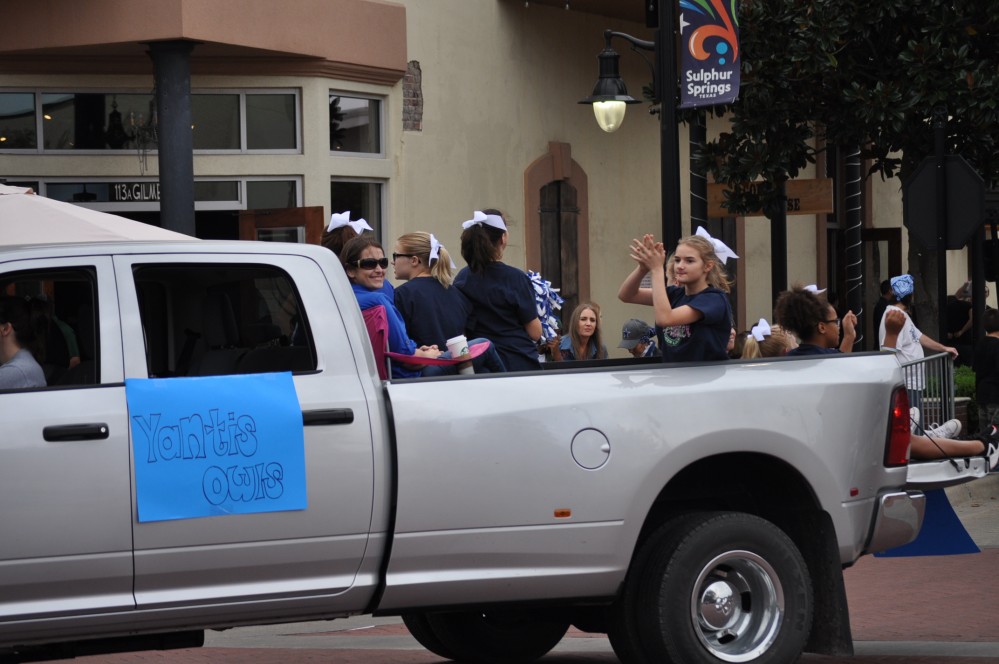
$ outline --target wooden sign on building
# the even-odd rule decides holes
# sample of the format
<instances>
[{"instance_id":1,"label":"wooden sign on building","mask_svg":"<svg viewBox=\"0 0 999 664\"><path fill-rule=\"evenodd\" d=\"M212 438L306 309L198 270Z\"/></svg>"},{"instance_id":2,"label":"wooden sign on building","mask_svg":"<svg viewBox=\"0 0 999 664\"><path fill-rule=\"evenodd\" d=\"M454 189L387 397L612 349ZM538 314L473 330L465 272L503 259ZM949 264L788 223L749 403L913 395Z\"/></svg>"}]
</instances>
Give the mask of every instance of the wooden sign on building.
<instances>
[{"instance_id":1,"label":"wooden sign on building","mask_svg":"<svg viewBox=\"0 0 999 664\"><path fill-rule=\"evenodd\" d=\"M816 179L800 179L790 180L786 182L787 215L799 215L829 213L834 212L833 195L833 184L831 178L820 178ZM708 217L721 217L734 216L722 204L724 200L724 192L728 186L720 183L708 183ZM746 213L739 216L762 216L762 211L758 210Z\"/></svg>"}]
</instances>

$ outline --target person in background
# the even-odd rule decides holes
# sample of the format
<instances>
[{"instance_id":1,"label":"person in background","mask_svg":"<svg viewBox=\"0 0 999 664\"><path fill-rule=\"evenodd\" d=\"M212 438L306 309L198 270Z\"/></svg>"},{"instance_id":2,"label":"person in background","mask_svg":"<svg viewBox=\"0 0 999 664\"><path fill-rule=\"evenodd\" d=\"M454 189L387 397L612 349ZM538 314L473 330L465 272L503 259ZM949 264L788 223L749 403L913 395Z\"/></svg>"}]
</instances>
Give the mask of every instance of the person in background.
<instances>
[{"instance_id":1,"label":"person in background","mask_svg":"<svg viewBox=\"0 0 999 664\"><path fill-rule=\"evenodd\" d=\"M766 320L761 318L746 337L741 356L742 359L768 358L784 356L798 346L797 339L778 325L771 326Z\"/></svg>"},{"instance_id":2,"label":"person in background","mask_svg":"<svg viewBox=\"0 0 999 664\"><path fill-rule=\"evenodd\" d=\"M600 307L595 303L580 303L571 314L569 325L569 334L562 336L558 345L553 351L553 361L565 361L589 359L606 359L608 355L606 346L602 343Z\"/></svg>"},{"instance_id":3,"label":"person in background","mask_svg":"<svg viewBox=\"0 0 999 664\"><path fill-rule=\"evenodd\" d=\"M947 298L946 310L947 330L947 342L954 345L959 354L955 366L966 365L971 366L973 362L974 345L972 328L973 324L972 283L968 280L956 291L954 295Z\"/></svg>"},{"instance_id":4,"label":"person in background","mask_svg":"<svg viewBox=\"0 0 999 664\"><path fill-rule=\"evenodd\" d=\"M892 292L889 278L881 282L879 287L880 291L880 296L874 306L872 312L872 320L874 325L879 325L886 308L892 302Z\"/></svg>"},{"instance_id":5,"label":"person in background","mask_svg":"<svg viewBox=\"0 0 999 664\"><path fill-rule=\"evenodd\" d=\"M630 243L630 256L638 265L619 287L618 297L623 302L653 306L660 348L665 362L728 360L727 349L731 331L732 312L728 297L730 282L723 269L723 260L736 256L724 243L711 237L704 229L699 227L696 234L682 238L667 263L664 245L649 234ZM647 273L651 275L650 288L641 285ZM675 285L667 286L667 272L671 275Z\"/></svg>"},{"instance_id":6,"label":"person in background","mask_svg":"<svg viewBox=\"0 0 999 664\"><path fill-rule=\"evenodd\" d=\"M890 282L892 290L893 303L886 308L886 313L894 309L901 311L905 317L905 322L899 334L895 348L901 363L924 359L924 349L949 353L954 360L959 354L956 348L945 346L921 332L912 321L910 314L914 283L912 276L905 274L891 278ZM909 394L910 405L922 411L922 397L924 386L923 371L908 371L906 381ZM884 316L879 326L879 345L885 347L885 321Z\"/></svg>"},{"instance_id":7,"label":"person in background","mask_svg":"<svg viewBox=\"0 0 999 664\"><path fill-rule=\"evenodd\" d=\"M840 354L840 350L835 347L839 334L833 335L827 326L828 317L833 313L832 307L824 299L811 292L798 287L780 294L775 310L778 321L782 326L798 334L802 341L798 348L787 352L789 356ZM990 426L976 439L961 440L953 438L960 430L960 421L953 420L933 430L924 431L925 435L910 433L910 449L912 457L918 459L983 456L992 470L999 461L999 430ZM890 308L886 312L883 322L886 328L883 347L890 351L899 339L906 321ZM957 423L957 433L949 433L953 423Z\"/></svg>"},{"instance_id":8,"label":"person in background","mask_svg":"<svg viewBox=\"0 0 999 664\"><path fill-rule=\"evenodd\" d=\"M976 399L979 409L979 417L980 429L990 425L999 425L999 311L992 309L987 309L983 317L983 323L986 334L975 347L973 368L975 373L976 383Z\"/></svg>"},{"instance_id":9,"label":"person in background","mask_svg":"<svg viewBox=\"0 0 999 664\"><path fill-rule=\"evenodd\" d=\"M47 386L42 367L35 359L30 347L35 347L35 339L29 302L21 298L10 296L0 296L0 389L21 389Z\"/></svg>"},{"instance_id":10,"label":"person in background","mask_svg":"<svg viewBox=\"0 0 999 664\"><path fill-rule=\"evenodd\" d=\"M639 319L629 319L622 328L622 337L618 347L625 349L634 357L661 357L661 353L653 340L656 331L644 321Z\"/></svg>"},{"instance_id":11,"label":"person in background","mask_svg":"<svg viewBox=\"0 0 999 664\"><path fill-rule=\"evenodd\" d=\"M468 336L487 338L494 343L508 371L528 371L541 369L537 346L542 334L542 325L538 315L533 286L527 273L501 262L508 240L506 223L501 211L494 209L474 211L473 218L464 222L461 238L461 254L467 264L455 277L454 284L472 303L472 311L468 325Z\"/></svg>"}]
</instances>

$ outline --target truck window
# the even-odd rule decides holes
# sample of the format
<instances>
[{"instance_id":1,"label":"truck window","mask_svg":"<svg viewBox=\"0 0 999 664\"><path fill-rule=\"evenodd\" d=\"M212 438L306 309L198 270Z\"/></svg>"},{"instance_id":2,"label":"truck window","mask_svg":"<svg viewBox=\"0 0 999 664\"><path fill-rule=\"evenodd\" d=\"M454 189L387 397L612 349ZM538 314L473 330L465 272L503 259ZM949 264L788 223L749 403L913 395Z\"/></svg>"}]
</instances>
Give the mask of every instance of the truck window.
<instances>
[{"instance_id":1,"label":"truck window","mask_svg":"<svg viewBox=\"0 0 999 664\"><path fill-rule=\"evenodd\" d=\"M134 275L145 342L149 377L224 375L287 371L304 372L316 369L316 353L300 298L290 277L283 271L272 266L223 264L217 265L145 265L135 267Z\"/></svg>"},{"instance_id":2,"label":"truck window","mask_svg":"<svg viewBox=\"0 0 999 664\"><path fill-rule=\"evenodd\" d=\"M96 274L92 267L60 268L20 271L0 275L0 294L24 299L29 307L31 324L30 339L25 345L42 368L47 388L77 385L93 385L99 383L99 341L97 321Z\"/></svg>"}]
</instances>

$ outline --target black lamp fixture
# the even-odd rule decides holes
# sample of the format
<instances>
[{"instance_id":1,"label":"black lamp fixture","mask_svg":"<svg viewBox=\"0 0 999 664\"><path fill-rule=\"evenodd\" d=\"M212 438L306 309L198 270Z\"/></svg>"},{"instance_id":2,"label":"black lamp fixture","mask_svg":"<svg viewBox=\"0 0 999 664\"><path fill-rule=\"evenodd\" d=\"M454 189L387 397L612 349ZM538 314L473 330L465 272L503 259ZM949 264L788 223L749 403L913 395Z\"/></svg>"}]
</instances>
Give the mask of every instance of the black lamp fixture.
<instances>
[{"instance_id":1,"label":"black lamp fixture","mask_svg":"<svg viewBox=\"0 0 999 664\"><path fill-rule=\"evenodd\" d=\"M641 40L624 33L608 30L604 31L605 47L598 56L599 78L591 95L578 103L592 104L597 123L606 132L616 131L623 122L626 106L640 102L629 95L619 72L619 55L611 46L612 37L623 39L632 45L633 50L653 51L654 61L648 63L652 72L655 101L659 102L662 238L669 250L674 249L681 236L681 213L679 167L679 140L677 120L677 84L678 78L676 56L677 36L676 32L677 0L646 0L646 26L657 28L654 41Z\"/></svg>"},{"instance_id":2,"label":"black lamp fixture","mask_svg":"<svg viewBox=\"0 0 999 664\"><path fill-rule=\"evenodd\" d=\"M625 84L619 73L619 55L611 46L611 37L618 36L624 38L640 48L654 50L654 43L636 39L625 34L608 30L605 33L605 46L598 56L599 70L599 77L590 96L577 103L584 104L592 104L596 121L602 130L609 133L616 131L623 122L627 105L641 102L629 95Z\"/></svg>"}]
</instances>

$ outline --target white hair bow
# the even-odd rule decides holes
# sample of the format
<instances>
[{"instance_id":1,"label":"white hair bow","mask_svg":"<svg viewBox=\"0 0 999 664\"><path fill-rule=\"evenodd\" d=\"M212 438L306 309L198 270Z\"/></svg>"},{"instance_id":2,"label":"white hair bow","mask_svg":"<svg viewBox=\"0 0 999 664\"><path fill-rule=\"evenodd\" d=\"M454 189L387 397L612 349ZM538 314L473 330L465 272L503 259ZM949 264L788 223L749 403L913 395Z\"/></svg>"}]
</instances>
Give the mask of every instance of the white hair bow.
<instances>
[{"instance_id":1,"label":"white hair bow","mask_svg":"<svg viewBox=\"0 0 999 664\"><path fill-rule=\"evenodd\" d=\"M804 290L811 292L817 295L823 293L828 289L818 289L817 285L813 284L809 284L804 287Z\"/></svg>"},{"instance_id":2,"label":"white hair bow","mask_svg":"<svg viewBox=\"0 0 999 664\"><path fill-rule=\"evenodd\" d=\"M768 322L764 318L760 318L757 325L753 326L751 330L751 334L757 342L762 342L766 336L770 336L772 331Z\"/></svg>"},{"instance_id":3,"label":"white hair bow","mask_svg":"<svg viewBox=\"0 0 999 664\"><path fill-rule=\"evenodd\" d=\"M353 221L350 220L350 211L346 211L339 213L332 213L331 218L326 230L330 232L338 228L349 225L358 235L362 234L365 230L373 231L373 229L363 218Z\"/></svg>"},{"instance_id":4,"label":"white hair bow","mask_svg":"<svg viewBox=\"0 0 999 664\"><path fill-rule=\"evenodd\" d=\"M725 243L718 239L712 237L704 228L699 226L696 230L695 234L708 240L713 245L714 251L723 264L730 258L739 258Z\"/></svg>"},{"instance_id":5,"label":"white hair bow","mask_svg":"<svg viewBox=\"0 0 999 664\"><path fill-rule=\"evenodd\" d=\"M498 215L490 214L486 214L481 211L474 211L473 218L462 223L462 228L467 229L474 225L480 225L484 224L507 232L507 228L502 218Z\"/></svg>"},{"instance_id":6,"label":"white hair bow","mask_svg":"<svg viewBox=\"0 0 999 664\"><path fill-rule=\"evenodd\" d=\"M439 260L439 254L440 250L443 246L431 232L430 234L430 241L431 249L429 259L429 264L432 265L435 261ZM457 268L452 259L450 260L450 266L452 270Z\"/></svg>"}]
</instances>

